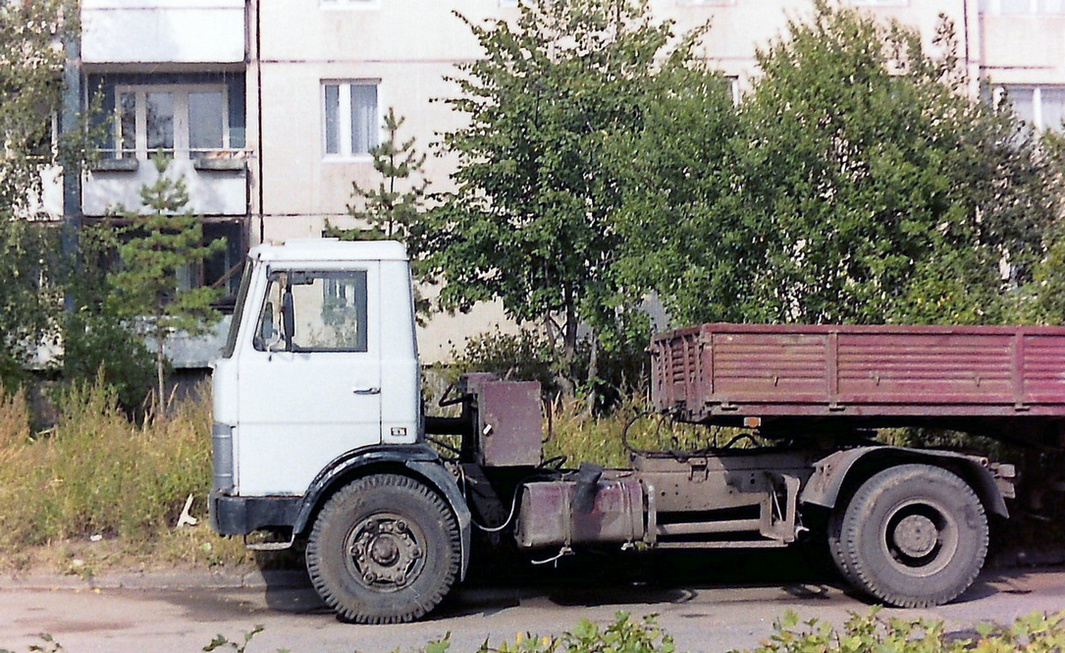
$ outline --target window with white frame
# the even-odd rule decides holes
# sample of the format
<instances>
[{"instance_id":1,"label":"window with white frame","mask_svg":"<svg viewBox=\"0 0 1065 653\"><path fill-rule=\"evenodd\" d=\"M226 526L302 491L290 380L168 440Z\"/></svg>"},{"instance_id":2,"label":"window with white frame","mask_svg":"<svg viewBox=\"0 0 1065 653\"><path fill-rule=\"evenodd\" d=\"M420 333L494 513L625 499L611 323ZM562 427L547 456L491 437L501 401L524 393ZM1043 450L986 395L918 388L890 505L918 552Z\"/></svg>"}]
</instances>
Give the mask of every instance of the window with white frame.
<instances>
[{"instance_id":1,"label":"window with white frame","mask_svg":"<svg viewBox=\"0 0 1065 653\"><path fill-rule=\"evenodd\" d=\"M115 87L116 125L116 157L146 159L157 151L180 158L195 158L230 149L227 98L225 86L217 85L137 85Z\"/></svg>"},{"instance_id":2,"label":"window with white frame","mask_svg":"<svg viewBox=\"0 0 1065 653\"><path fill-rule=\"evenodd\" d=\"M1018 117L1034 128L1042 130L1049 129L1060 131L1064 130L1063 123L1065 119L1065 86L1004 85L995 89L1000 98L1004 93L1006 99L1011 103Z\"/></svg>"},{"instance_id":3,"label":"window with white frame","mask_svg":"<svg viewBox=\"0 0 1065 653\"><path fill-rule=\"evenodd\" d=\"M1065 0L980 0L980 10L988 13L1006 15L1021 15L1025 14L1040 15L1065 14Z\"/></svg>"},{"instance_id":4,"label":"window with white frame","mask_svg":"<svg viewBox=\"0 0 1065 653\"><path fill-rule=\"evenodd\" d=\"M323 106L324 152L327 157L355 157L366 154L379 143L378 94L377 81L327 81L322 84Z\"/></svg>"}]
</instances>

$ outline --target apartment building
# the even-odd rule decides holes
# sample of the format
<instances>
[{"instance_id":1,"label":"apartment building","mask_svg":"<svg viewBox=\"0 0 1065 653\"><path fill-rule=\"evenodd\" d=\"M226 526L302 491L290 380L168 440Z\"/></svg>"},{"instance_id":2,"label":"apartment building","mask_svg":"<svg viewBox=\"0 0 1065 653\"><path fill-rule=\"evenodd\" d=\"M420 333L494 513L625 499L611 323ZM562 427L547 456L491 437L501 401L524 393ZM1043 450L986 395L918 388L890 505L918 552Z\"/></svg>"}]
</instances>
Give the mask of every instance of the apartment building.
<instances>
[{"instance_id":1,"label":"apartment building","mask_svg":"<svg viewBox=\"0 0 1065 653\"><path fill-rule=\"evenodd\" d=\"M83 107L95 96L114 121L101 161L79 183L77 206L66 206L89 221L101 218L115 205L136 206L138 188L156 173L146 158L159 148L175 156L175 170L187 178L193 209L206 217L205 237L226 239L226 252L189 273L185 282L235 287L241 257L248 247L262 241L321 236L327 225L351 227L352 181L366 186L375 180L369 149L382 140L382 116L390 108L406 119L400 138L415 137L418 149L432 154L440 133L460 126L462 119L440 100L458 92L447 79L458 63L480 56L476 42L456 12L473 22L518 17L517 0L82 0L82 35L78 97ZM1039 128L1061 129L1065 106L1065 0L843 0L856 8L915 27L930 42L941 14L955 23L960 53L974 82L971 93L1006 93L1021 116ZM712 21L701 51L708 61L734 80L737 100L757 72L755 53L812 10L810 0L650 0L654 16L675 20L678 32ZM446 358L454 341L507 323L498 307L487 304L469 315L437 318L419 334L423 356L430 361ZM445 156L429 156L424 169L434 191L447 189L454 161Z\"/></svg>"}]
</instances>

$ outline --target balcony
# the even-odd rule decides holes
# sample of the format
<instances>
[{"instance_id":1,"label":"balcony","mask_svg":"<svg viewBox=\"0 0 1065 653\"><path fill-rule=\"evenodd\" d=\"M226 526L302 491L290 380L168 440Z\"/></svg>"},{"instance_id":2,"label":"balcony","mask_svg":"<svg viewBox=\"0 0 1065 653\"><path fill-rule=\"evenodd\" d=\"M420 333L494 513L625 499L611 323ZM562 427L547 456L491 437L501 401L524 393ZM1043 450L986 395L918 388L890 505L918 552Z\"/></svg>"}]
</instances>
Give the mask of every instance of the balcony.
<instances>
[{"instance_id":1,"label":"balcony","mask_svg":"<svg viewBox=\"0 0 1065 653\"><path fill-rule=\"evenodd\" d=\"M189 195L189 211L206 216L245 216L247 209L247 174L246 151L231 150L190 158L175 158L171 163L169 175L184 177ZM155 165L149 160L133 158L104 158L97 162L82 181L82 212L90 217L114 214L119 207L131 210L140 207L140 188L157 180Z\"/></svg>"},{"instance_id":2,"label":"balcony","mask_svg":"<svg viewBox=\"0 0 1065 653\"><path fill-rule=\"evenodd\" d=\"M243 63L245 59L245 0L81 0L82 31L82 61L87 66L113 64L167 63L172 64L198 64Z\"/></svg>"}]
</instances>

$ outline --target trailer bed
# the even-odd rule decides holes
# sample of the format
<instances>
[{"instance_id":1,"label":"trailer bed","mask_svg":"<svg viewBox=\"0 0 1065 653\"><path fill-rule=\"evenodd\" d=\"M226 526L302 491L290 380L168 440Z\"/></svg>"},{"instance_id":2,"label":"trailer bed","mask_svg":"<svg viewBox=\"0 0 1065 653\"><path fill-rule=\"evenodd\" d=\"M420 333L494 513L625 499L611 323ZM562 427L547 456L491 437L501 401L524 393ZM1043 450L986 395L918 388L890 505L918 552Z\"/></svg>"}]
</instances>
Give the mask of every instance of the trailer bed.
<instances>
[{"instance_id":1,"label":"trailer bed","mask_svg":"<svg viewBox=\"0 0 1065 653\"><path fill-rule=\"evenodd\" d=\"M883 424L939 424L967 429L969 418L993 431L1020 425L1025 429L1050 427L1058 431L1065 416L1065 327L790 325L707 324L661 334L652 339L652 400L657 409L684 421L726 424L742 423L741 417L757 417L767 420L791 418L827 418Z\"/></svg>"}]
</instances>

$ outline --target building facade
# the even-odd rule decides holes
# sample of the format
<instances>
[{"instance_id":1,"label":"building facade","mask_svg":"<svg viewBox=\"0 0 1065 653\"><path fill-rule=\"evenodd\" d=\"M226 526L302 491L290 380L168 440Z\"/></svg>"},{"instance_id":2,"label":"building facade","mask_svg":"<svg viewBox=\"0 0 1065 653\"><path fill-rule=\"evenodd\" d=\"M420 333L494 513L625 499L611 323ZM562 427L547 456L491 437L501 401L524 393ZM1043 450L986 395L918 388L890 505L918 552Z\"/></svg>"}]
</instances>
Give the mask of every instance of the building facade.
<instances>
[{"instance_id":1,"label":"building facade","mask_svg":"<svg viewBox=\"0 0 1065 653\"><path fill-rule=\"evenodd\" d=\"M234 290L243 253L257 242L320 237L327 226L351 227L352 182L367 186L375 180L369 149L382 140L382 117L390 108L406 119L399 138L415 138L418 150L432 154L439 134L460 126L462 119L440 100L458 93L447 77L455 73L455 64L479 57L478 45L458 13L473 23L519 16L518 0L82 0L82 28L77 95L82 108L95 101L113 121L100 161L82 179L65 211L79 213L86 222L101 218L118 206L136 206L138 189L156 173L147 158L160 149L174 157L174 171L188 179L192 209L206 217L205 237L227 241L225 252L187 274L187 284L211 284ZM972 93L1006 93L1022 117L1038 128L1061 129L1065 108L1065 0L846 0L848 4L916 28L929 43L942 15L954 23L961 55L973 81ZM782 35L789 20L801 20L813 10L810 0L649 0L654 17L675 20L678 33L710 21L712 26L701 47L707 62L734 80L737 100L757 73L755 53ZM507 324L498 306L486 305L468 315L437 318L419 334L424 359L442 360L463 337ZM454 161L445 156L429 156L424 169L432 190L447 190Z\"/></svg>"}]
</instances>

